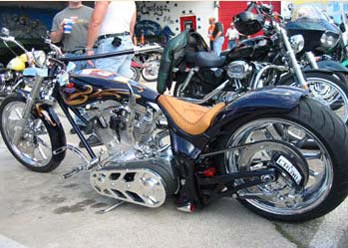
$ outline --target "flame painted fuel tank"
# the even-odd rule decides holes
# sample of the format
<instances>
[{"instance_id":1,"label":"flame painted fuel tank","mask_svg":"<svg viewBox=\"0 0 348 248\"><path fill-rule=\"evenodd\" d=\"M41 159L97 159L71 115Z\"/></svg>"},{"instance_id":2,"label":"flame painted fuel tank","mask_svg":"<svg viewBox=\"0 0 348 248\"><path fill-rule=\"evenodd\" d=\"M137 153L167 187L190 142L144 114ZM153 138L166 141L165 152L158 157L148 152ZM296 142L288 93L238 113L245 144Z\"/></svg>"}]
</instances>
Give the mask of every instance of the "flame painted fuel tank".
<instances>
[{"instance_id":1,"label":"flame painted fuel tank","mask_svg":"<svg viewBox=\"0 0 348 248\"><path fill-rule=\"evenodd\" d=\"M114 73L97 69L87 69L75 74L70 75L69 84L61 88L61 94L66 104L73 106L78 106L87 104L95 101L111 99L118 100L127 99L130 93L127 85L127 81L130 84L139 103L156 102L157 98L160 94L139 83L122 76L119 76Z\"/></svg>"}]
</instances>

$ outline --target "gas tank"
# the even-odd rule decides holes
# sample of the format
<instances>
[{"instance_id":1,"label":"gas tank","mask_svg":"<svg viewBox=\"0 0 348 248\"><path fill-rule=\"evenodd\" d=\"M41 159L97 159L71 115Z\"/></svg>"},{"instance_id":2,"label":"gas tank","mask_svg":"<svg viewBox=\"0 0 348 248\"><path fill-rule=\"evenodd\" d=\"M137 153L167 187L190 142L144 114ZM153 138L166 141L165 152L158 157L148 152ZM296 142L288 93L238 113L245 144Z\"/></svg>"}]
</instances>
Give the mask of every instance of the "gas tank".
<instances>
[{"instance_id":1,"label":"gas tank","mask_svg":"<svg viewBox=\"0 0 348 248\"><path fill-rule=\"evenodd\" d=\"M272 42L271 39L265 36L260 36L253 38L244 40L240 44L230 51L227 57L228 62L241 59L246 60L260 60L262 61L266 57L272 46Z\"/></svg>"},{"instance_id":2,"label":"gas tank","mask_svg":"<svg viewBox=\"0 0 348 248\"><path fill-rule=\"evenodd\" d=\"M10 60L11 61L7 64L6 68L11 70L20 72L24 70L26 67L27 58L26 54L22 54L22 55L16 57Z\"/></svg>"},{"instance_id":3,"label":"gas tank","mask_svg":"<svg viewBox=\"0 0 348 248\"><path fill-rule=\"evenodd\" d=\"M65 103L71 106L79 106L84 105L101 100L119 100L128 99L130 93L127 84L128 82L131 86L138 102L156 102L157 98L160 95L156 92L139 83L127 78L114 73L98 69L87 69L75 74L71 74L69 80L69 84L61 87L60 91Z\"/></svg>"}]
</instances>

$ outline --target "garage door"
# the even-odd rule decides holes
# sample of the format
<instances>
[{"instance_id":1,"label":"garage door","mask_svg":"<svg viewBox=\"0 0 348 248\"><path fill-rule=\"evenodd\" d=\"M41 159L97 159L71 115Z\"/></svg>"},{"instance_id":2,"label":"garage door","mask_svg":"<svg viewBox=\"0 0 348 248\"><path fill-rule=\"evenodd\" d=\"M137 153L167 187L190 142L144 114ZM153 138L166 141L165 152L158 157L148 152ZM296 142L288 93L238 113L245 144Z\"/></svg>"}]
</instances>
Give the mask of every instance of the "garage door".
<instances>
[{"instance_id":1,"label":"garage door","mask_svg":"<svg viewBox=\"0 0 348 248\"><path fill-rule=\"evenodd\" d=\"M220 4L219 11L219 18L220 22L222 22L225 28L225 33L228 27L229 27L233 17L237 14L247 9L247 1L220 1L219 4ZM281 5L281 1L273 1L270 3L272 3L274 10L280 13ZM225 43L224 44L223 49L227 49L227 39L225 39ZM264 1L262 2L269 5L270 1Z\"/></svg>"}]
</instances>

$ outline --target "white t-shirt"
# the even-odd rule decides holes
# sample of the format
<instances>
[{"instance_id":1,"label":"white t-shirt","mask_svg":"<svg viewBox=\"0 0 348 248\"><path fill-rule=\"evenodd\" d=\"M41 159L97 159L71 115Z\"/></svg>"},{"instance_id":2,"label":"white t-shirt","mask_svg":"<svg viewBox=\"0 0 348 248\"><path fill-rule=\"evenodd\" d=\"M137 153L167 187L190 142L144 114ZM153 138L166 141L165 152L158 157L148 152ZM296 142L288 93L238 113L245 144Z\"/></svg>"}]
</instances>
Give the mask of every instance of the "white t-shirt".
<instances>
[{"instance_id":1,"label":"white t-shirt","mask_svg":"<svg viewBox=\"0 0 348 248\"><path fill-rule=\"evenodd\" d=\"M233 28L228 28L227 32L226 30L226 35L228 38L228 40L235 40L239 38L239 34L237 30L235 28L231 29Z\"/></svg>"},{"instance_id":2,"label":"white t-shirt","mask_svg":"<svg viewBox=\"0 0 348 248\"><path fill-rule=\"evenodd\" d=\"M120 33L126 32L130 32L130 24L133 16L136 10L136 6L134 1L111 1L109 5L105 16L100 28L99 32L99 36L102 35Z\"/></svg>"}]
</instances>

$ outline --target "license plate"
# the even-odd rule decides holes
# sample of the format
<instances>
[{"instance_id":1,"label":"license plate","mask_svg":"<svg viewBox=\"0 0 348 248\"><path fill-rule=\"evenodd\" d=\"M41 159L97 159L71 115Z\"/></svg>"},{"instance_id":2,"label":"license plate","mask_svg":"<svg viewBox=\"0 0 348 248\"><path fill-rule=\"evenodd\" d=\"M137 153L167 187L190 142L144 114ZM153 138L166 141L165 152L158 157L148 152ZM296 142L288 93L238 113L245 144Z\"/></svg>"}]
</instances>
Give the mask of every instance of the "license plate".
<instances>
[{"instance_id":1,"label":"license plate","mask_svg":"<svg viewBox=\"0 0 348 248\"><path fill-rule=\"evenodd\" d=\"M290 174L290 175L298 185L299 185L302 179L302 177L298 170L297 169L287 158L282 155L280 155L276 162L276 164L277 164Z\"/></svg>"}]
</instances>

